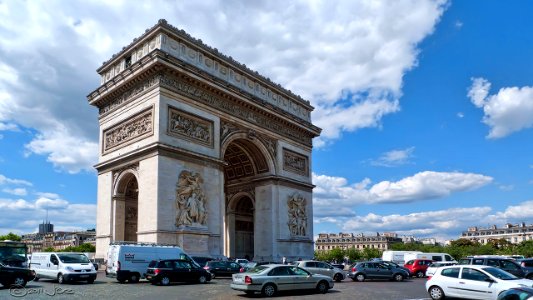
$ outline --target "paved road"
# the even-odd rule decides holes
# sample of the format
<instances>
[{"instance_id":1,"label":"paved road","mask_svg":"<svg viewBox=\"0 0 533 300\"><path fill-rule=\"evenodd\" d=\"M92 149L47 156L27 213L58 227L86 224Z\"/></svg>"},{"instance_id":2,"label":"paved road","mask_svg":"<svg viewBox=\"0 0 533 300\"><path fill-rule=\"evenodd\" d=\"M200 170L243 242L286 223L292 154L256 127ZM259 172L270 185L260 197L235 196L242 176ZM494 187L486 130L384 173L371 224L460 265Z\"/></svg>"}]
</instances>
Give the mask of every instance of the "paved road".
<instances>
[{"instance_id":1,"label":"paved road","mask_svg":"<svg viewBox=\"0 0 533 300\"><path fill-rule=\"evenodd\" d=\"M6 288L0 288L0 299L97 299L101 300L110 299L116 300L125 299L192 299L196 300L217 299L238 299L243 300L260 298L260 295L248 296L243 293L232 290L229 286L231 280L227 278L217 278L206 284L175 284L165 287L152 285L144 280L137 284L120 284L116 280L107 278L103 272L99 272L97 279L94 284L78 283L60 285L53 281L42 279L38 282L29 282L25 289L13 290ZM339 283L335 283L335 287L326 294L302 293L286 293L279 295L274 299L324 299L393 300L400 300L429 299L424 289L425 279L414 278L401 282L379 281L354 282L349 279Z\"/></svg>"}]
</instances>

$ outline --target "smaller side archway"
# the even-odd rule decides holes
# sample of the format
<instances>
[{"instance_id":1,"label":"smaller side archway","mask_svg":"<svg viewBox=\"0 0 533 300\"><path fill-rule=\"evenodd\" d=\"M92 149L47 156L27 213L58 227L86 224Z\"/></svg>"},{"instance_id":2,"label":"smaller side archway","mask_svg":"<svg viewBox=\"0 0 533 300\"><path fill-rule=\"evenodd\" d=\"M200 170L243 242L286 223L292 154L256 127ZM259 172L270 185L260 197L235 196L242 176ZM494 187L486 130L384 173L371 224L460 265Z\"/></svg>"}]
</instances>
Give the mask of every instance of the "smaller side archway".
<instances>
[{"instance_id":1,"label":"smaller side archway","mask_svg":"<svg viewBox=\"0 0 533 300\"><path fill-rule=\"evenodd\" d=\"M139 188L136 171L133 169L128 169L119 173L115 181L113 197L113 208L112 214L113 223L112 225L113 241L126 241L137 242L138 221L138 194Z\"/></svg>"}]
</instances>

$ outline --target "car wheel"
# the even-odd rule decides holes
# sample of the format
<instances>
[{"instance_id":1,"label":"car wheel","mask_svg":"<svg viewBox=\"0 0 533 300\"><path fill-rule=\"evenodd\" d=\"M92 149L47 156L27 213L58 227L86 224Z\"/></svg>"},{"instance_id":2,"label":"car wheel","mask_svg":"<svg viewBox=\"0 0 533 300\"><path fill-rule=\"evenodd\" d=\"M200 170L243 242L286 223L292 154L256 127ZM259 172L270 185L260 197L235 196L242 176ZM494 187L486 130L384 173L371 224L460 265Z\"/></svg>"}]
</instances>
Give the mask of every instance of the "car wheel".
<instances>
[{"instance_id":1,"label":"car wheel","mask_svg":"<svg viewBox=\"0 0 533 300\"><path fill-rule=\"evenodd\" d=\"M533 274L528 274L526 277L526 279L528 279L533 280Z\"/></svg>"},{"instance_id":2,"label":"car wheel","mask_svg":"<svg viewBox=\"0 0 533 300\"><path fill-rule=\"evenodd\" d=\"M93 284L95 280L94 279L90 279L86 281L88 282L86 283Z\"/></svg>"},{"instance_id":3,"label":"car wheel","mask_svg":"<svg viewBox=\"0 0 533 300\"><path fill-rule=\"evenodd\" d=\"M275 295L276 293L276 287L272 284L267 284L263 287L262 292L262 294L267 297L271 297Z\"/></svg>"},{"instance_id":4,"label":"car wheel","mask_svg":"<svg viewBox=\"0 0 533 300\"><path fill-rule=\"evenodd\" d=\"M419 271L417 272L416 273L416 277L421 278L423 278L425 274L423 273L425 272Z\"/></svg>"},{"instance_id":5,"label":"car wheel","mask_svg":"<svg viewBox=\"0 0 533 300\"><path fill-rule=\"evenodd\" d=\"M202 283L202 284L207 282L207 280L206 276L202 275L199 277L199 282Z\"/></svg>"},{"instance_id":6,"label":"car wheel","mask_svg":"<svg viewBox=\"0 0 533 300\"><path fill-rule=\"evenodd\" d=\"M320 281L317 286L316 288L318 292L324 294L328 292L329 287L328 283L324 281Z\"/></svg>"},{"instance_id":7,"label":"car wheel","mask_svg":"<svg viewBox=\"0 0 533 300\"><path fill-rule=\"evenodd\" d=\"M65 278L64 278L63 274L59 273L61 274L58 274L57 280L59 284L62 284L66 282Z\"/></svg>"},{"instance_id":8,"label":"car wheel","mask_svg":"<svg viewBox=\"0 0 533 300\"><path fill-rule=\"evenodd\" d=\"M13 280L12 286L13 285L19 287L24 287L26 284L26 279L24 277L18 276Z\"/></svg>"},{"instance_id":9,"label":"car wheel","mask_svg":"<svg viewBox=\"0 0 533 300\"><path fill-rule=\"evenodd\" d=\"M334 275L333 279L337 282L338 282L342 281L343 277L342 274L338 273Z\"/></svg>"},{"instance_id":10,"label":"car wheel","mask_svg":"<svg viewBox=\"0 0 533 300\"><path fill-rule=\"evenodd\" d=\"M161 278L160 281L160 285L166 286L169 285L170 281L170 279L166 276L165 276Z\"/></svg>"},{"instance_id":11,"label":"car wheel","mask_svg":"<svg viewBox=\"0 0 533 300\"><path fill-rule=\"evenodd\" d=\"M36 282L39 281L40 278L36 276L36 277L32 280Z\"/></svg>"},{"instance_id":12,"label":"car wheel","mask_svg":"<svg viewBox=\"0 0 533 300\"><path fill-rule=\"evenodd\" d=\"M359 275L356 275L355 279L359 282L363 282L365 279L365 275L361 274L357 274Z\"/></svg>"},{"instance_id":13,"label":"car wheel","mask_svg":"<svg viewBox=\"0 0 533 300\"><path fill-rule=\"evenodd\" d=\"M401 274L395 274L394 276L394 280L398 282L400 282L404 280L404 276Z\"/></svg>"},{"instance_id":14,"label":"car wheel","mask_svg":"<svg viewBox=\"0 0 533 300\"><path fill-rule=\"evenodd\" d=\"M117 279L119 283L123 284L123 282L124 284L126 280L122 278L118 279Z\"/></svg>"},{"instance_id":15,"label":"car wheel","mask_svg":"<svg viewBox=\"0 0 533 300\"><path fill-rule=\"evenodd\" d=\"M140 278L139 274L135 273L132 273L129 278L129 280L128 278L129 283L138 283L140 279Z\"/></svg>"},{"instance_id":16,"label":"car wheel","mask_svg":"<svg viewBox=\"0 0 533 300\"><path fill-rule=\"evenodd\" d=\"M429 294L432 300L441 300L445 298L444 292L443 291L440 287L436 286L432 286L429 290Z\"/></svg>"},{"instance_id":17,"label":"car wheel","mask_svg":"<svg viewBox=\"0 0 533 300\"><path fill-rule=\"evenodd\" d=\"M215 273L212 273L211 278L212 279L216 278L215 277Z\"/></svg>"}]
</instances>

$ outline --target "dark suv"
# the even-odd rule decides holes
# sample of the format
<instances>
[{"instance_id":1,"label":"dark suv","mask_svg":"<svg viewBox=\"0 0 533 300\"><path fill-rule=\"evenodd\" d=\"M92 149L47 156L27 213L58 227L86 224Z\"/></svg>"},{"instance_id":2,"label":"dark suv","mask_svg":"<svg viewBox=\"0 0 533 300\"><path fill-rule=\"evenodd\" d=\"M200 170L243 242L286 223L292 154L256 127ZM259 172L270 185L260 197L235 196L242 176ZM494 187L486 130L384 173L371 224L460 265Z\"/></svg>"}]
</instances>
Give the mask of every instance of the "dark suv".
<instances>
[{"instance_id":1,"label":"dark suv","mask_svg":"<svg viewBox=\"0 0 533 300\"><path fill-rule=\"evenodd\" d=\"M350 266L348 277L350 277L353 281L357 281L361 282L367 279L382 279L399 281L403 281L404 279L409 277L409 273L403 269L384 264L380 262L359 262Z\"/></svg>"},{"instance_id":2,"label":"dark suv","mask_svg":"<svg viewBox=\"0 0 533 300\"><path fill-rule=\"evenodd\" d=\"M518 258L517 263L519 263L526 274L525 275L526 278L529 279L533 279L533 259L531 258L527 259L519 259Z\"/></svg>"},{"instance_id":3,"label":"dark suv","mask_svg":"<svg viewBox=\"0 0 533 300\"><path fill-rule=\"evenodd\" d=\"M481 256L477 257L471 257L460 259L457 264L464 265L486 265L496 267L508 272L518 277L525 277L526 273L523 269L518 263L513 260L499 257L487 256Z\"/></svg>"},{"instance_id":4,"label":"dark suv","mask_svg":"<svg viewBox=\"0 0 533 300\"><path fill-rule=\"evenodd\" d=\"M232 276L232 274L243 272L245 271L244 267L243 267L239 264L235 262L223 261L210 261L206 263L206 264L203 268L211 273L213 278L215 278L215 276Z\"/></svg>"},{"instance_id":5,"label":"dark suv","mask_svg":"<svg viewBox=\"0 0 533 300\"><path fill-rule=\"evenodd\" d=\"M35 279L35 274L32 270L25 268L7 266L1 263L0 264L0 282L4 287L13 286L20 287L24 287L28 281Z\"/></svg>"},{"instance_id":6,"label":"dark suv","mask_svg":"<svg viewBox=\"0 0 533 300\"><path fill-rule=\"evenodd\" d=\"M199 267L187 260L175 259L168 259L166 260L151 261L145 274L145 278L153 284L167 285L173 282L194 282L205 283L211 280L211 274L202 268Z\"/></svg>"}]
</instances>

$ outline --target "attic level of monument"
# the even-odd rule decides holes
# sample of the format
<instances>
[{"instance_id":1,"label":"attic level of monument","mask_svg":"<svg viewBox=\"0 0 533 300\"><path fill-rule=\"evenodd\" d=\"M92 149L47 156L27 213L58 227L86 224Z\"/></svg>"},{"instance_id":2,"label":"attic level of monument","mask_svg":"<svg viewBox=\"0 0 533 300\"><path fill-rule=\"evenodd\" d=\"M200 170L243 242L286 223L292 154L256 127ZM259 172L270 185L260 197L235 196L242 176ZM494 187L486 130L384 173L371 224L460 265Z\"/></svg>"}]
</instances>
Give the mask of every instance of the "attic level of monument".
<instances>
[{"instance_id":1,"label":"attic level of monument","mask_svg":"<svg viewBox=\"0 0 533 300\"><path fill-rule=\"evenodd\" d=\"M232 58L224 55L181 30L169 24L164 20L160 20L157 24L131 43L99 68L98 72L101 76L101 87L88 96L89 101L97 100L98 95L114 85L108 83L122 83L125 77L136 74L134 72L142 73L142 69L146 69L145 64L150 63L148 58L157 50L163 52L165 57L170 57L176 59L179 66L186 68L194 73L202 75L220 83L227 87L233 87L236 91L248 94L261 105L276 108L295 117L300 121L304 121L310 125L310 114L313 109L309 102L305 100L236 61Z\"/></svg>"}]
</instances>

